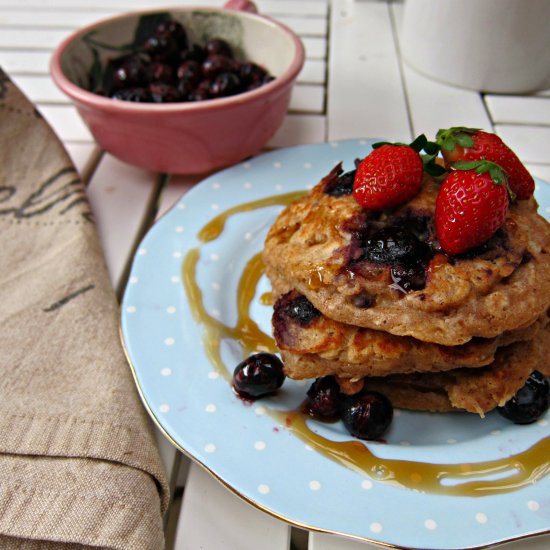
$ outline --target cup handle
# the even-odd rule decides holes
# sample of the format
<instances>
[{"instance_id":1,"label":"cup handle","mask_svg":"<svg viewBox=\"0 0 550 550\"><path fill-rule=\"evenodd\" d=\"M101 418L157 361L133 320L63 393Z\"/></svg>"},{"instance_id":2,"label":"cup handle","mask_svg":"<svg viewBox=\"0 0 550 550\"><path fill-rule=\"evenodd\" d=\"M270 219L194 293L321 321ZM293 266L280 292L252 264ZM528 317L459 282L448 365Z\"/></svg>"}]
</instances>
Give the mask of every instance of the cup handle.
<instances>
[{"instance_id":1,"label":"cup handle","mask_svg":"<svg viewBox=\"0 0 550 550\"><path fill-rule=\"evenodd\" d=\"M239 11L244 11L252 13L258 13L258 10L254 2L247 0L229 0L223 5L224 9L229 9Z\"/></svg>"}]
</instances>

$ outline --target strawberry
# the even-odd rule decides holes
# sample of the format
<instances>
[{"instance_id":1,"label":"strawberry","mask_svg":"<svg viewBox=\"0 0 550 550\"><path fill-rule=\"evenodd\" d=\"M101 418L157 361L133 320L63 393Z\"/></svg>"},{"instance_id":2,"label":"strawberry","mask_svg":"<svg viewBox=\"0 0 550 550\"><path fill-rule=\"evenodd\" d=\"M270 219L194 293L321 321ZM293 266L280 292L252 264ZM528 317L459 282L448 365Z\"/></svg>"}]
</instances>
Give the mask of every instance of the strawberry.
<instances>
[{"instance_id":1,"label":"strawberry","mask_svg":"<svg viewBox=\"0 0 550 550\"><path fill-rule=\"evenodd\" d=\"M454 255L464 253L486 242L503 224L506 218L509 206L509 196L506 173L497 165L489 161L455 162L455 169L447 175L441 187L436 201L435 214L435 224L437 237L442 248L447 254Z\"/></svg>"},{"instance_id":2,"label":"strawberry","mask_svg":"<svg viewBox=\"0 0 550 550\"><path fill-rule=\"evenodd\" d=\"M410 146L402 144L392 144L386 143L375 149L361 161L356 171L353 190L353 196L362 207L372 210L380 210L395 207L407 201L417 194L421 186L423 178L423 163L420 154Z\"/></svg>"},{"instance_id":3,"label":"strawberry","mask_svg":"<svg viewBox=\"0 0 550 550\"><path fill-rule=\"evenodd\" d=\"M532 177L516 155L496 134L490 133L477 129L461 127L455 127L444 130L439 130L436 137L436 141L440 147L447 169L456 161L464 161L489 160L501 166L508 175L508 184L517 199L527 199L531 197L534 191L535 183Z\"/></svg>"}]
</instances>

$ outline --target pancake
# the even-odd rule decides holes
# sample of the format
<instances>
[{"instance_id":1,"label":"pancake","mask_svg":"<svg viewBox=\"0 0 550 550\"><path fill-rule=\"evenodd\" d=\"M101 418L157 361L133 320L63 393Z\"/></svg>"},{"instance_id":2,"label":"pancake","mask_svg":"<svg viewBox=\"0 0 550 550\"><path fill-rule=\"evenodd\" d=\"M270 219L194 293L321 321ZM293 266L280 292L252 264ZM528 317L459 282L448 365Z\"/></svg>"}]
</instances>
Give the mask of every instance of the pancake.
<instances>
[{"instance_id":1,"label":"pancake","mask_svg":"<svg viewBox=\"0 0 550 550\"><path fill-rule=\"evenodd\" d=\"M460 346L447 346L419 341L411 337L401 337L384 332L340 323L324 316L302 295L296 291L289 291L275 301L272 321L274 338L284 360L286 376L296 379L302 379L333 375L343 378L355 379L367 376L385 376L398 373L437 372L460 368L477 368L492 364L498 349L516 342L531 340L550 321L545 314L530 325L510 331L506 331L491 339L475 338Z\"/></svg>"},{"instance_id":2,"label":"pancake","mask_svg":"<svg viewBox=\"0 0 550 550\"><path fill-rule=\"evenodd\" d=\"M441 373L395 375L382 378L366 378L363 383L367 389L380 392L387 396L395 407L420 411L447 412L460 410L478 414L483 417L486 413L506 403L525 383L530 374L535 370L540 370L541 365L548 361L550 353L548 330L544 329L533 341L520 342L501 349L497 352L495 360L491 365L478 369L461 368Z\"/></svg>"},{"instance_id":3,"label":"pancake","mask_svg":"<svg viewBox=\"0 0 550 550\"><path fill-rule=\"evenodd\" d=\"M343 173L339 164L304 197L289 206L280 214L267 235L263 256L267 277L281 287L299 291L326 317L345 324L387 332L445 346L461 345L475 338L494 338L503 333L533 324L550 307L550 225L537 212L537 204L534 198L512 203L504 225L489 241L474 251L458 256L450 257L442 252L435 236L433 217L439 184L426 175L421 190L411 201L391 211L369 212L360 207L350 194L349 180L353 181L353 175ZM412 253L417 254L413 269L407 270L377 256L376 243L381 233L389 231L411 242Z\"/></svg>"}]
</instances>

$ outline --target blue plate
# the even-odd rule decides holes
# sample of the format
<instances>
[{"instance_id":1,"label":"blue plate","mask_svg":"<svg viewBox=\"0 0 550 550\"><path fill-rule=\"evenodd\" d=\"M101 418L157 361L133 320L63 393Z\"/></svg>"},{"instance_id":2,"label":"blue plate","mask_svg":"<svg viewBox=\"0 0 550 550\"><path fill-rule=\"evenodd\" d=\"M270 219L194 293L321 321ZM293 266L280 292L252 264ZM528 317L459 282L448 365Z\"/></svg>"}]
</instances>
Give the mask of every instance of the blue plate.
<instances>
[{"instance_id":1,"label":"blue plate","mask_svg":"<svg viewBox=\"0 0 550 550\"><path fill-rule=\"evenodd\" d=\"M398 411L384 442L352 443L371 454L366 466L342 462L330 449L348 448L351 438L340 423L322 424L309 420L301 433L296 422L291 425L285 412L300 406L308 386L288 379L278 395L250 404L236 397L230 386L230 374L246 352L231 330L238 322L237 294L242 274L248 262L260 253L267 231L283 207L279 204L242 210L229 216L222 232L208 240L197 237L208 221L233 208L269 197L313 187L337 162L343 161L346 170L371 150L371 140L353 140L302 146L266 153L207 178L184 196L150 231L137 250L122 306L122 339L140 392L150 414L174 444L248 502L284 520L303 527L406 548L443 549L474 548L550 531L550 476L535 472L536 480L511 489L520 473L513 469L514 458L537 444L547 446L538 453L542 462L548 461L548 416L529 426L517 426L492 413L484 419L468 414L435 414ZM262 295L270 289L265 276L247 283L251 291L250 316L265 333L270 334L271 307L262 304ZM426 464L436 464L435 470L461 470L466 477L446 476L431 489L425 482ZM536 194L544 216L550 216L550 185L538 181ZM392 465L396 465L396 480L391 480Z\"/></svg>"}]
</instances>

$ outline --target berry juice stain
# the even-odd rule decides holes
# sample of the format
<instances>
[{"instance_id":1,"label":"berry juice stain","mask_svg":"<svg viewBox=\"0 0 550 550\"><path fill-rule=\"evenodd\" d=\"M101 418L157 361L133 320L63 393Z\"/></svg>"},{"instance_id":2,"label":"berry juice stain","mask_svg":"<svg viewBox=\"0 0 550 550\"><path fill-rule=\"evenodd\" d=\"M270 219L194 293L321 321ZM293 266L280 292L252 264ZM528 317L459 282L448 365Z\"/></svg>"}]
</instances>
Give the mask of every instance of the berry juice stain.
<instances>
[{"instance_id":1,"label":"berry juice stain","mask_svg":"<svg viewBox=\"0 0 550 550\"><path fill-rule=\"evenodd\" d=\"M328 459L376 481L410 489L435 494L475 497L510 492L529 486L550 473L550 437L544 438L525 451L500 459L462 464L428 463L377 457L364 442L358 440L334 441L324 437L308 427L308 415L300 406L294 410L283 411L266 408L266 412L278 421L280 425ZM200 247L189 251L182 264L182 280L194 317L204 328L203 346L210 362L231 386L231 370L222 362L220 345L223 339L233 339L240 343L243 351L243 358L254 352L261 351L276 352L275 341L262 331L250 317L250 306L256 294L257 285L263 273L263 263L259 252L247 264L240 279L237 295L237 306L238 318L234 327L230 327L208 314L202 299L202 292L196 280L196 269L200 256ZM222 234L226 220L232 215L272 205L286 205L306 194L298 192L268 198L236 206L225 211L205 225L198 234L202 242L212 241ZM496 474L499 479L485 479Z\"/></svg>"}]
</instances>

